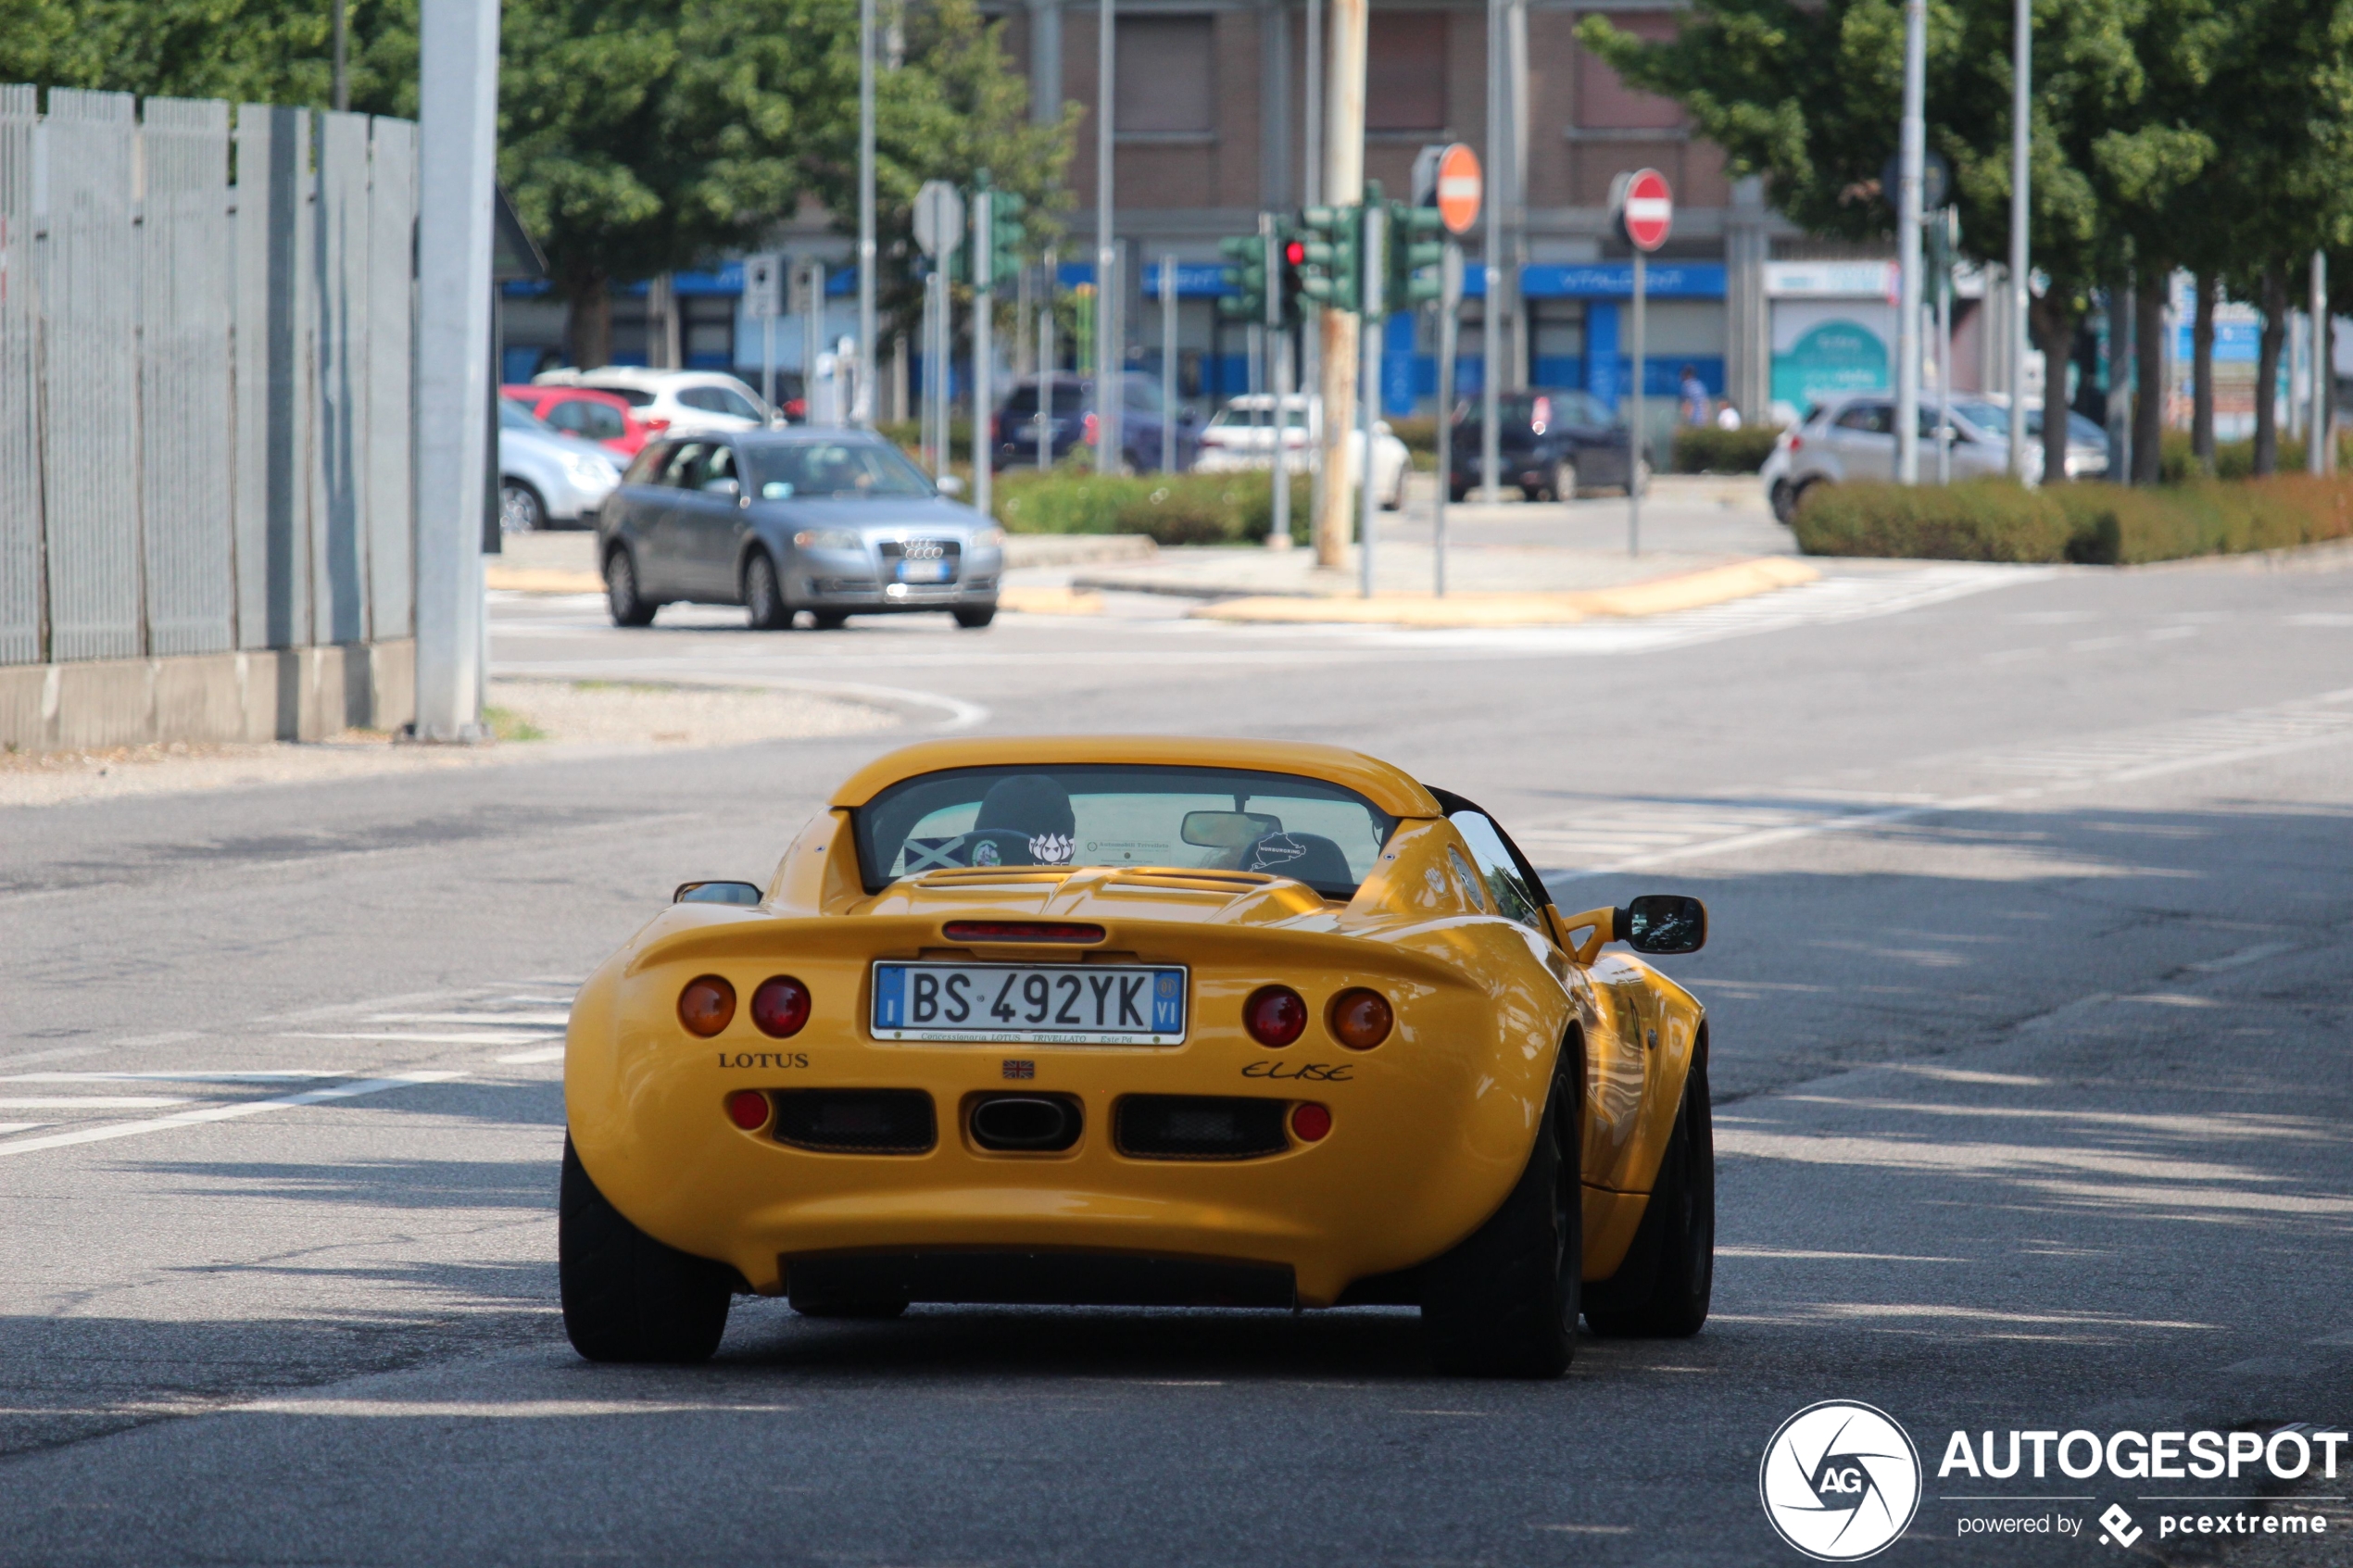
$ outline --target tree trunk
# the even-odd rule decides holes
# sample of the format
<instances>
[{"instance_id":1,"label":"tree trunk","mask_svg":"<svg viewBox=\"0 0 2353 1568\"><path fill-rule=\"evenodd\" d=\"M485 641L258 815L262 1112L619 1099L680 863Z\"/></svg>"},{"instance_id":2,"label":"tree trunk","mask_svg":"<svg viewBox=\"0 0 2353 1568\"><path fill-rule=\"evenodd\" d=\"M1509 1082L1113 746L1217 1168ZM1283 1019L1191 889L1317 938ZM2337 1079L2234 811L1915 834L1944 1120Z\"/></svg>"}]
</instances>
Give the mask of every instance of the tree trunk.
<instances>
[{"instance_id":1,"label":"tree trunk","mask_svg":"<svg viewBox=\"0 0 2353 1568\"><path fill-rule=\"evenodd\" d=\"M2196 296L2193 337L2193 415L2192 447L2197 471L2209 478L2216 472L2214 414L2213 351L2217 280L2211 271L2199 273L2196 281Z\"/></svg>"},{"instance_id":2,"label":"tree trunk","mask_svg":"<svg viewBox=\"0 0 2353 1568\"><path fill-rule=\"evenodd\" d=\"M2135 484L2155 485L2161 481L2161 444L2170 379L2165 373L2164 333L2168 288L2164 284L2172 270L2169 263L2154 262L2146 266L2135 295L2137 394L2133 408L2133 479Z\"/></svg>"},{"instance_id":3,"label":"tree trunk","mask_svg":"<svg viewBox=\"0 0 2353 1568\"><path fill-rule=\"evenodd\" d=\"M2284 277L2276 264L2264 268L2260 281L2261 307L2264 320L2260 333L2256 387L2256 420L2251 471L2259 477L2278 471L2277 380L2287 324L2287 294Z\"/></svg>"},{"instance_id":4,"label":"tree trunk","mask_svg":"<svg viewBox=\"0 0 2353 1568\"><path fill-rule=\"evenodd\" d=\"M2070 411L2067 396L2067 380L2078 322L2077 314L2061 303L2061 291L2055 285L2046 297L2031 301L2030 321L2045 361L2043 433L2043 483L2060 483L2070 478L2066 466Z\"/></svg>"},{"instance_id":5,"label":"tree trunk","mask_svg":"<svg viewBox=\"0 0 2353 1568\"><path fill-rule=\"evenodd\" d=\"M564 338L572 364L581 369L598 369L611 363L611 316L609 280L602 271L589 271L566 281L567 319Z\"/></svg>"}]
</instances>

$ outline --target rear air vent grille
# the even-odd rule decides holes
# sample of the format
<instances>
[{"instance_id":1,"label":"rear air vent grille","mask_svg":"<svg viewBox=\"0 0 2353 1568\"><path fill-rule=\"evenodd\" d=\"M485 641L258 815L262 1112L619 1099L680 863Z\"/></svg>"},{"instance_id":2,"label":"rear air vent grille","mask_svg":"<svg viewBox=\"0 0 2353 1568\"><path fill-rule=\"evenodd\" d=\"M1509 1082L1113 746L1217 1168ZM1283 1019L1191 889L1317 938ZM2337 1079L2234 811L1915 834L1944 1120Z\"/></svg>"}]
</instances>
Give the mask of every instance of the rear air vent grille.
<instances>
[{"instance_id":1,"label":"rear air vent grille","mask_svg":"<svg viewBox=\"0 0 2353 1568\"><path fill-rule=\"evenodd\" d=\"M774 1135L778 1142L814 1151L876 1154L916 1154L929 1151L937 1140L932 1098L921 1090L784 1090L774 1095L775 1109Z\"/></svg>"},{"instance_id":2,"label":"rear air vent grille","mask_svg":"<svg viewBox=\"0 0 2353 1568\"><path fill-rule=\"evenodd\" d=\"M1115 1110L1115 1142L1121 1153L1134 1158L1202 1160L1252 1159L1284 1151L1290 1145L1284 1127L1285 1102L1273 1099L1226 1097L1130 1096L1120 1098Z\"/></svg>"},{"instance_id":3,"label":"rear air vent grille","mask_svg":"<svg viewBox=\"0 0 2353 1568\"><path fill-rule=\"evenodd\" d=\"M1277 879L1260 873L1213 871L1126 872L1111 879L1105 885L1110 888L1133 887L1215 893L1229 896L1269 884Z\"/></svg>"}]
</instances>

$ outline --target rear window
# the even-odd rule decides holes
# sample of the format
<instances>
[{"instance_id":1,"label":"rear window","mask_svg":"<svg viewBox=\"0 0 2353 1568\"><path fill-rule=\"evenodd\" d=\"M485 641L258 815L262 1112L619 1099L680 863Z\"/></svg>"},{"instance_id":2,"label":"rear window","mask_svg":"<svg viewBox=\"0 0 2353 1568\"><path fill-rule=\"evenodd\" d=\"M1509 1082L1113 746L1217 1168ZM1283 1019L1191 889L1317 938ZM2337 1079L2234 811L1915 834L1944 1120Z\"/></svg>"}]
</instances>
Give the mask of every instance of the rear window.
<instances>
[{"instance_id":1,"label":"rear window","mask_svg":"<svg viewBox=\"0 0 2353 1568\"><path fill-rule=\"evenodd\" d=\"M900 878L946 869L1038 866L1252 872L1297 879L1328 897L1350 898L1376 861L1396 821L1351 790L1321 781L1279 773L1206 768L1068 765L953 770L901 781L853 813L865 887L873 893Z\"/></svg>"},{"instance_id":2,"label":"rear window","mask_svg":"<svg viewBox=\"0 0 2353 1568\"><path fill-rule=\"evenodd\" d=\"M1052 410L1055 415L1072 415L1085 412L1089 405L1089 391L1076 382L1058 380L1054 384ZM1033 384L1018 387L1012 393L1004 406L1004 412L1015 415L1037 415L1039 407L1038 387Z\"/></svg>"}]
</instances>

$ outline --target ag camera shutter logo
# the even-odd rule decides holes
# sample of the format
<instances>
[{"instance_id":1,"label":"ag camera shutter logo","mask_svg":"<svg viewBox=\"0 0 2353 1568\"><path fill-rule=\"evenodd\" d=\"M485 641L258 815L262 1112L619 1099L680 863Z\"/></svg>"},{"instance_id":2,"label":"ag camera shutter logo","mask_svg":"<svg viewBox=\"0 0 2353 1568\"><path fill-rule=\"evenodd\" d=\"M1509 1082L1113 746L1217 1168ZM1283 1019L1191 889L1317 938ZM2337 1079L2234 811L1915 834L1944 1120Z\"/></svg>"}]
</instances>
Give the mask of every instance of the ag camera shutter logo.
<instances>
[{"instance_id":1,"label":"ag camera shutter logo","mask_svg":"<svg viewBox=\"0 0 2353 1568\"><path fill-rule=\"evenodd\" d=\"M1922 1470L1917 1449L1901 1425L1884 1412L1865 1403L1831 1400L1810 1405L1785 1421L1768 1444L1760 1468L1760 1497L1769 1523L1790 1546L1816 1561L1843 1562L1872 1557L1898 1538L1909 1525L1920 1500Z\"/></svg>"}]
</instances>

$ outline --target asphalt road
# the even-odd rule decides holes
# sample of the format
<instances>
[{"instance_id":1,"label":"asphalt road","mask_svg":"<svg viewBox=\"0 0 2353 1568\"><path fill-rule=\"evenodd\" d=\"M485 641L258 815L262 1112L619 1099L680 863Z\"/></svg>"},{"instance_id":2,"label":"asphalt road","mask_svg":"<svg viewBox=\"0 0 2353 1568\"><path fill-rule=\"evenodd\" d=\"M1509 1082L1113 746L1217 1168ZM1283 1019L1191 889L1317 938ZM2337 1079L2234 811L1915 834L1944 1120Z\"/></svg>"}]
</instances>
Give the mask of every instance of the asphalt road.
<instances>
[{"instance_id":1,"label":"asphalt road","mask_svg":"<svg viewBox=\"0 0 2353 1568\"><path fill-rule=\"evenodd\" d=\"M617 633L583 600L499 603L494 657L508 672L851 687L908 715L899 733L0 812L0 1562L1095 1564L1796 1562L1759 1511L1758 1456L1782 1419L1817 1399L1866 1399L1906 1424L1931 1471L1897 1562L2071 1562L2116 1552L2095 1538L1961 1537L1964 1518L2135 1512L2142 1557L2206 1561L2149 1528L2158 1493L2257 1494L2258 1484L1937 1478L1952 1430L2346 1426L2352 1361L2353 573L2218 566L2129 572L1874 567L1748 603L1636 625L1460 634L1214 627L1115 602L1108 618L751 634L714 611ZM739 1303L718 1361L692 1371L589 1367L564 1345L555 1306L553 1196L562 1112L554 1045L571 985L688 876L761 876L836 778L891 744L953 727L1000 732L1159 730L1304 737L1365 747L1484 803L1524 838L1565 908L1683 888L1710 900L1714 943L1673 968L1713 1010L1721 1236L1714 1319L1690 1342L1586 1342L1560 1384L1451 1383L1427 1372L1411 1312L1369 1308L1313 1315L921 1309L887 1325L802 1322L779 1302ZM2345 1562L2347 1484L2310 1485L2338 1533L2278 1562Z\"/></svg>"}]
</instances>

